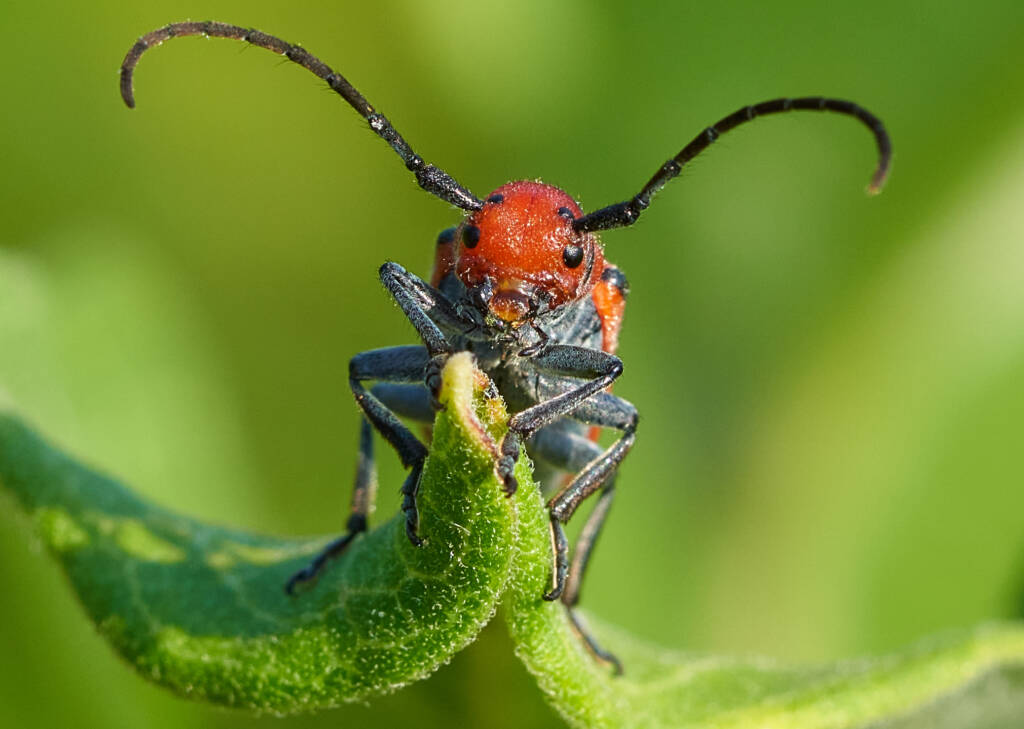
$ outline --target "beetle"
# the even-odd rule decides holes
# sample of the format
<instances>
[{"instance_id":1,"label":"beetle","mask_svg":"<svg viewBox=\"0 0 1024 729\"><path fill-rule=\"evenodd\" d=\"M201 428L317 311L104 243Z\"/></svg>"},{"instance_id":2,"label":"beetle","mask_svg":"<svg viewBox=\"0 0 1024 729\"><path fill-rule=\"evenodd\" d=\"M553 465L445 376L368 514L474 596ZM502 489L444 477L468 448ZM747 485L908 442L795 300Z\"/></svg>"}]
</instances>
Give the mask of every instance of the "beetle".
<instances>
[{"instance_id":1,"label":"beetle","mask_svg":"<svg viewBox=\"0 0 1024 729\"><path fill-rule=\"evenodd\" d=\"M349 362L349 383L361 413L359 462L345 534L329 543L308 567L295 574L284 587L288 592L315 579L366 527L374 496L374 429L395 449L408 474L402 486L405 532L414 546L422 545L416 498L427 448L400 418L430 424L437 406L440 369L453 352L470 351L513 413L494 468L509 497L518 487L513 468L523 446L533 459L571 475L548 501L553 557L550 588L542 599L564 603L573 626L592 655L621 673L621 663L594 640L576 613L584 571L613 500L616 472L634 444L638 420L636 407L609 391L624 369L616 351L629 286L623 272L605 259L598 232L633 225L658 192L691 160L731 129L765 115L794 111L828 111L855 118L873 133L879 158L867 191L879 193L889 172L892 144L880 119L853 102L823 97L780 98L744 107L704 129L676 155L664 163L634 197L586 214L569 194L554 186L534 181L514 181L501 186L481 200L443 170L421 159L392 125L346 79L303 48L257 30L216 22L185 22L168 25L142 36L127 53L120 71L121 94L128 107L134 107L133 73L144 52L174 37L199 35L239 40L279 54L312 72L343 98L396 153L424 190L466 212L461 222L439 234L433 274L427 282L392 261L382 264L378 277L419 334L421 345L391 347L359 353ZM600 494L579 536L571 559L564 527L585 499ZM604 450L595 441L600 428L618 431L618 438Z\"/></svg>"}]
</instances>

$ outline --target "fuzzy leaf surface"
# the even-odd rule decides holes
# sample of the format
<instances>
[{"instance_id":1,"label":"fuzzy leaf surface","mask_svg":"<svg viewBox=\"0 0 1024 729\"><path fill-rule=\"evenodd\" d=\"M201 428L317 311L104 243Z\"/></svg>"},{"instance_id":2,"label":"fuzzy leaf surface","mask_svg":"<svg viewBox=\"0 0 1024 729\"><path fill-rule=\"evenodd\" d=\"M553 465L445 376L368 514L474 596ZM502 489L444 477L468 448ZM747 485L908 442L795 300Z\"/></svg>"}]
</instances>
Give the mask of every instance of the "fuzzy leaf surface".
<instances>
[{"instance_id":1,"label":"fuzzy leaf surface","mask_svg":"<svg viewBox=\"0 0 1024 729\"><path fill-rule=\"evenodd\" d=\"M43 543L62 566L85 609L102 634L142 675L179 693L225 705L284 713L329 706L382 694L429 674L474 638L494 612L509 574L513 513L494 476L490 436L473 407L483 415L500 412L474 394L472 367L468 357L454 358L445 373L444 404L434 430L435 446L425 467L419 501L424 547L414 548L404 534L404 520L399 516L354 541L347 553L333 563L313 588L291 597L282 590L289 576L309 563L326 539L280 539L204 524L149 503L115 481L86 468L46 443L11 413L0 414L0 484L30 516Z\"/></svg>"},{"instance_id":2,"label":"fuzzy leaf surface","mask_svg":"<svg viewBox=\"0 0 1024 729\"><path fill-rule=\"evenodd\" d=\"M561 606L541 600L550 580L550 541L546 509L523 458L517 471L521 489L506 500L494 475L495 443L507 421L502 405L481 396L486 383L465 356L456 356L445 370L443 400L420 493L422 548L412 548L397 517L356 540L313 589L290 599L281 587L323 544L325 539L280 539L207 525L156 506L55 450L10 413L0 414L0 484L31 517L44 544L63 567L85 609L105 637L142 675L179 693L230 706L277 712L309 710L386 693L429 674L473 639L504 598L505 617L518 653L555 709L573 726L614 728L813 729L893 728L1000 729L1020 726L1024 712L1024 625L1003 623L937 637L892 656L814 666L789 666L767 659L735 658L674 652L646 644L613 627L595 623L596 636L625 663L626 674L618 678L586 652Z\"/></svg>"},{"instance_id":3,"label":"fuzzy leaf surface","mask_svg":"<svg viewBox=\"0 0 1024 729\"><path fill-rule=\"evenodd\" d=\"M517 550L508 592L506 616L516 650L552 704L573 727L610 729L872 729L876 727L963 729L1013 729L1024 726L1024 624L994 624L933 637L894 655L809 666L794 666L763 658L739 658L672 651L646 643L616 628L589 620L601 644L622 659L626 673L617 677L591 657L575 633L564 611L537 600L549 583L550 550L546 514L536 489L520 499Z\"/></svg>"}]
</instances>

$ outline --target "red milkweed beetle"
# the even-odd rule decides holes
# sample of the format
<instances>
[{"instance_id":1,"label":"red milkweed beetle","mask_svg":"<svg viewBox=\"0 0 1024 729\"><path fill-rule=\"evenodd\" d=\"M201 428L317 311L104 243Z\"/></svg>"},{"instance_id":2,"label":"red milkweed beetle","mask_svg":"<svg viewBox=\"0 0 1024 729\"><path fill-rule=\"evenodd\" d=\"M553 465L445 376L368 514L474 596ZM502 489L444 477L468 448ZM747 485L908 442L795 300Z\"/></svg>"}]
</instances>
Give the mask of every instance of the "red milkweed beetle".
<instances>
[{"instance_id":1,"label":"red milkweed beetle","mask_svg":"<svg viewBox=\"0 0 1024 729\"><path fill-rule=\"evenodd\" d=\"M508 496L518 488L512 469L523 445L536 461L575 475L548 501L553 549L552 584L544 600L561 600L590 653L621 671L619 660L596 644L575 613L582 577L613 498L616 471L634 443L638 418L635 406L608 391L624 367L615 354L628 288L625 276L605 259L597 231L631 225L649 205L653 195L722 134L759 116L797 110L834 112L855 118L872 130L880 156L868 190L876 194L884 184L891 158L891 142L879 118L850 101L819 97L783 98L744 107L706 128L661 167L635 197L586 215L566 192L541 182L517 181L502 185L482 201L447 173L419 158L395 128L342 76L302 48L256 30L214 22L186 22L167 25L140 38L124 58L119 79L125 104L134 107L132 76L143 52L173 37L199 35L241 40L284 56L321 78L366 120L373 131L390 145L425 190L468 213L464 219L438 236L434 270L429 284L392 261L379 268L381 281L418 332L423 345L391 347L357 354L349 364L349 383L361 412L360 459L346 533L326 546L310 565L288 580L286 591L314 579L366 526L373 495L372 425L391 445L410 472L402 487L406 532L413 545L421 545L416 497L427 448L397 416L428 423L433 420L441 366L451 353L470 350L513 412L495 467ZM563 526L587 496L601 494L578 539L571 564ZM610 447L603 451L590 435L603 427L621 433ZM367 391L364 381L378 382Z\"/></svg>"}]
</instances>

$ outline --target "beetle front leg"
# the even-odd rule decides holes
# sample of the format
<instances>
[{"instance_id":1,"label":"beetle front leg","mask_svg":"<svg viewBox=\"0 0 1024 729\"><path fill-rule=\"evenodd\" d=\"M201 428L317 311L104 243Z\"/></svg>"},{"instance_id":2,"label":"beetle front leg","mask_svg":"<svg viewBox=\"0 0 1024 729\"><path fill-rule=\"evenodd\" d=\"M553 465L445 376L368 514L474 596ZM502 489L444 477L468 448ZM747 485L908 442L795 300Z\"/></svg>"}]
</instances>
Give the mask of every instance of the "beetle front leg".
<instances>
[{"instance_id":1,"label":"beetle front leg","mask_svg":"<svg viewBox=\"0 0 1024 729\"><path fill-rule=\"evenodd\" d=\"M432 358L450 354L451 348L443 329L454 335L476 327L476 323L462 315L443 293L395 262L386 262L379 270L380 280L402 310L419 335Z\"/></svg>"},{"instance_id":2,"label":"beetle front leg","mask_svg":"<svg viewBox=\"0 0 1024 729\"><path fill-rule=\"evenodd\" d=\"M431 404L435 410L440 408L438 399L441 383L440 373L452 349L442 328L451 333L464 333L477 327L476 323L462 315L443 293L396 263L387 261L379 270L380 279L422 339L430 358L424 372L424 381L431 395Z\"/></svg>"}]
</instances>

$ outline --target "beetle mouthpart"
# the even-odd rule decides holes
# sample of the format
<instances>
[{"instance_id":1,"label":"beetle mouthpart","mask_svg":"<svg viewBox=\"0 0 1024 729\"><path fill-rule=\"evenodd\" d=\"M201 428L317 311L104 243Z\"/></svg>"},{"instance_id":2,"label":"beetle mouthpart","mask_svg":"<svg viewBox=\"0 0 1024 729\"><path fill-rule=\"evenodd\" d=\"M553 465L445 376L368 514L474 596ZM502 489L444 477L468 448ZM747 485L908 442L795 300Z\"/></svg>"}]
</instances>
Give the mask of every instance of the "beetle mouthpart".
<instances>
[{"instance_id":1,"label":"beetle mouthpart","mask_svg":"<svg viewBox=\"0 0 1024 729\"><path fill-rule=\"evenodd\" d=\"M530 296L519 290L514 289L510 290L500 290L494 294L489 303L489 307L492 313L503 321L511 323L524 320L531 311Z\"/></svg>"},{"instance_id":2,"label":"beetle mouthpart","mask_svg":"<svg viewBox=\"0 0 1024 729\"><path fill-rule=\"evenodd\" d=\"M471 304L482 312L486 312L494 295L495 284L493 278L487 277L482 283L469 289L469 297Z\"/></svg>"}]
</instances>

